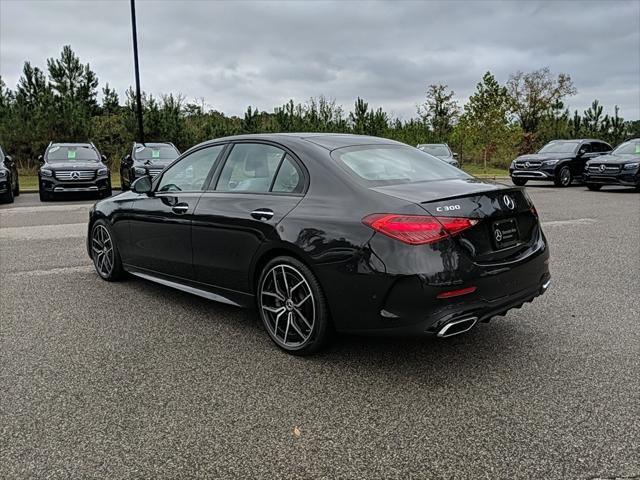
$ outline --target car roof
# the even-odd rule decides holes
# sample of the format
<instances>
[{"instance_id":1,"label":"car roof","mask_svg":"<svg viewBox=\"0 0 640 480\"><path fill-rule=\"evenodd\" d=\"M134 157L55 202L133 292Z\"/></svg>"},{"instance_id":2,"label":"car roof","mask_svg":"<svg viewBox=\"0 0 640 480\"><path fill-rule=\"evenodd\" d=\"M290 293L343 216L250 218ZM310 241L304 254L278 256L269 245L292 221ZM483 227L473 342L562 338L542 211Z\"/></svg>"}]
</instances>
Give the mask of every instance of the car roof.
<instances>
[{"instance_id":1,"label":"car roof","mask_svg":"<svg viewBox=\"0 0 640 480\"><path fill-rule=\"evenodd\" d=\"M252 140L260 140L277 142L282 144L293 143L297 141L305 141L329 150L350 146L365 145L388 144L406 146L406 144L389 139L379 137L363 135L331 133L302 133L279 133L257 134L248 134L223 137L201 143L200 146L208 144L231 141Z\"/></svg>"},{"instance_id":2,"label":"car roof","mask_svg":"<svg viewBox=\"0 0 640 480\"><path fill-rule=\"evenodd\" d=\"M598 139L590 138L584 138L580 139L559 139L551 140L547 143L560 142L598 142L608 144L606 141Z\"/></svg>"},{"instance_id":3,"label":"car roof","mask_svg":"<svg viewBox=\"0 0 640 480\"><path fill-rule=\"evenodd\" d=\"M175 148L175 146L170 142L143 142L145 143L139 142L134 142L133 146L146 146L144 147L152 146L150 147L157 146L171 146Z\"/></svg>"}]
</instances>

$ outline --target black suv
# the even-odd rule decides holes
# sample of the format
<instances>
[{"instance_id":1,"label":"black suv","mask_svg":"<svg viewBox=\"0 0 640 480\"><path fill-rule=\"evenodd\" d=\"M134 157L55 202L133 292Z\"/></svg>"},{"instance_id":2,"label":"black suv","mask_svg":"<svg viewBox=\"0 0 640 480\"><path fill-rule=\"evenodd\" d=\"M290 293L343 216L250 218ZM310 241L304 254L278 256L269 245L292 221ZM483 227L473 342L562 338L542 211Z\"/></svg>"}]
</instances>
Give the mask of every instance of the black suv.
<instances>
[{"instance_id":1,"label":"black suv","mask_svg":"<svg viewBox=\"0 0 640 480\"><path fill-rule=\"evenodd\" d=\"M14 201L14 197L19 195L19 181L17 167L11 156L7 155L0 145L0 202L12 203Z\"/></svg>"},{"instance_id":2,"label":"black suv","mask_svg":"<svg viewBox=\"0 0 640 480\"><path fill-rule=\"evenodd\" d=\"M157 175L168 165L180 155L178 149L171 143L148 143L134 143L130 154L128 154L121 160L120 169L120 174L122 190L129 190L132 183L138 178L148 175L153 178Z\"/></svg>"},{"instance_id":3,"label":"black suv","mask_svg":"<svg viewBox=\"0 0 640 480\"><path fill-rule=\"evenodd\" d=\"M512 162L509 169L510 176L515 185L522 186L529 180L553 181L557 187L568 187L574 180L582 180L583 173L586 162L595 157L611 152L611 146L603 141L591 139L577 139L575 140L555 140L548 143L536 154L521 155Z\"/></svg>"},{"instance_id":4,"label":"black suv","mask_svg":"<svg viewBox=\"0 0 640 480\"><path fill-rule=\"evenodd\" d=\"M610 153L587 162L584 172L584 179L587 186L590 190L598 190L604 185L616 185L631 186L640 192L640 138L635 138L621 144L614 150Z\"/></svg>"},{"instance_id":5,"label":"black suv","mask_svg":"<svg viewBox=\"0 0 640 480\"><path fill-rule=\"evenodd\" d=\"M40 201L46 201L52 199L56 194L76 192L93 192L99 197L109 197L112 193L110 173L106 163L106 157L100 153L93 143L50 143L45 152L44 156L38 156L41 165L38 171Z\"/></svg>"}]
</instances>

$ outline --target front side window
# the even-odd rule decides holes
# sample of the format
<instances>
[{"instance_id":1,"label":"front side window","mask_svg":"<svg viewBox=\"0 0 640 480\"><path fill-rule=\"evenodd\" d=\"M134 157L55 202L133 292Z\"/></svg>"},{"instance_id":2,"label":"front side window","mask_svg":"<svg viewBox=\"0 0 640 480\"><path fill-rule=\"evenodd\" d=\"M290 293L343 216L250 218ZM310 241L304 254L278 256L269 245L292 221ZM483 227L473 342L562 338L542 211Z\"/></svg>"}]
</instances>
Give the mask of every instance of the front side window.
<instances>
[{"instance_id":1,"label":"front side window","mask_svg":"<svg viewBox=\"0 0 640 480\"><path fill-rule=\"evenodd\" d=\"M220 154L224 148L224 145L218 145L198 150L190 154L169 168L163 175L158 186L157 190L161 192L195 192L203 190L207 179L211 170Z\"/></svg>"},{"instance_id":2,"label":"front side window","mask_svg":"<svg viewBox=\"0 0 640 480\"><path fill-rule=\"evenodd\" d=\"M415 148L392 145L370 145L366 146L349 147L335 150L331 155L357 180L364 185L373 186L389 185L456 178L473 178L461 170L435 157Z\"/></svg>"},{"instance_id":3,"label":"front side window","mask_svg":"<svg viewBox=\"0 0 640 480\"><path fill-rule=\"evenodd\" d=\"M572 141L555 141L549 143L542 148L538 153L544 154L545 153L564 153L571 154L575 152L580 142Z\"/></svg>"},{"instance_id":4,"label":"front side window","mask_svg":"<svg viewBox=\"0 0 640 480\"><path fill-rule=\"evenodd\" d=\"M47 150L46 159L48 163L65 162L85 162L89 161L94 162L99 162L99 156L95 149L90 146L76 145L78 146L64 146L54 145Z\"/></svg>"},{"instance_id":5,"label":"front side window","mask_svg":"<svg viewBox=\"0 0 640 480\"><path fill-rule=\"evenodd\" d=\"M265 193L270 191L272 182L285 153L282 149L270 145L262 144L241 143L234 146L225 163L216 186L215 191L228 192Z\"/></svg>"}]
</instances>

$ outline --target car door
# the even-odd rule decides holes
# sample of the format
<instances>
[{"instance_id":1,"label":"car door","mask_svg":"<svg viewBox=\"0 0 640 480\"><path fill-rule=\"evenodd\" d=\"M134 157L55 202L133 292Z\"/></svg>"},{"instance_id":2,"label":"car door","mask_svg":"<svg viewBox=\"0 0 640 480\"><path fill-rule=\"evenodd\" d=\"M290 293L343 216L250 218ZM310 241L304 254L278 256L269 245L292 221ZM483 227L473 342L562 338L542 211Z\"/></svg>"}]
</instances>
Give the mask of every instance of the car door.
<instances>
[{"instance_id":1,"label":"car door","mask_svg":"<svg viewBox=\"0 0 640 480\"><path fill-rule=\"evenodd\" d=\"M224 161L218 168L209 190L203 194L196 208L192 234L194 271L197 281L217 287L248 293L251 289L249 281L249 269L256 251L267 238L278 238L277 225L302 199L308 180L306 171L299 160L279 146L267 143L244 142L233 145Z\"/></svg>"},{"instance_id":2,"label":"car door","mask_svg":"<svg viewBox=\"0 0 640 480\"><path fill-rule=\"evenodd\" d=\"M594 151L594 147L592 142L584 142L579 148L578 152L575 157L571 162L570 166L572 175L574 177L581 177L583 173L585 166L586 162L598 154Z\"/></svg>"},{"instance_id":3,"label":"car door","mask_svg":"<svg viewBox=\"0 0 640 480\"><path fill-rule=\"evenodd\" d=\"M193 279L191 236L191 228L194 211L205 187L209 182L213 174L216 161L226 146L221 144L202 148L188 154L176 162L155 181L152 195L141 194L133 200L130 224L131 251L130 260L133 266L148 271L185 279Z\"/></svg>"}]
</instances>

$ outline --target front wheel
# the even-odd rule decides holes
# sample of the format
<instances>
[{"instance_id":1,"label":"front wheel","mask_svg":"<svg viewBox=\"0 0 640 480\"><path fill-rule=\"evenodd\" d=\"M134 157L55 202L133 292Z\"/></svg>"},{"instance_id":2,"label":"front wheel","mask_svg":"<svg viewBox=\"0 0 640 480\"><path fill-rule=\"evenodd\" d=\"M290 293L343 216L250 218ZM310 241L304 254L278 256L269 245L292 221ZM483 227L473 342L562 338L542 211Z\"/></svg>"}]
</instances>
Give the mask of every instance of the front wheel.
<instances>
[{"instance_id":1,"label":"front wheel","mask_svg":"<svg viewBox=\"0 0 640 480\"><path fill-rule=\"evenodd\" d=\"M519 186L525 186L528 180L526 179L516 178L512 177L511 179L514 185Z\"/></svg>"},{"instance_id":2,"label":"front wheel","mask_svg":"<svg viewBox=\"0 0 640 480\"><path fill-rule=\"evenodd\" d=\"M556 174L554 180L554 184L559 187L568 187L572 182L573 178L570 170L568 166L563 166Z\"/></svg>"},{"instance_id":3,"label":"front wheel","mask_svg":"<svg viewBox=\"0 0 640 480\"><path fill-rule=\"evenodd\" d=\"M257 294L257 302L260 316L271 339L281 348L291 354L305 355L317 352L326 342L331 333L329 313L325 297L318 281L310 269L303 263L292 257L282 256L272 259L263 269L258 283Z\"/></svg>"},{"instance_id":4,"label":"front wheel","mask_svg":"<svg viewBox=\"0 0 640 480\"><path fill-rule=\"evenodd\" d=\"M14 193L13 191L14 197L18 197L20 194L19 177L16 178L16 183Z\"/></svg>"},{"instance_id":5,"label":"front wheel","mask_svg":"<svg viewBox=\"0 0 640 480\"><path fill-rule=\"evenodd\" d=\"M14 201L14 192L10 184L7 191L4 195L0 196L0 200L5 203L13 203Z\"/></svg>"},{"instance_id":6,"label":"front wheel","mask_svg":"<svg viewBox=\"0 0 640 480\"><path fill-rule=\"evenodd\" d=\"M117 246L114 240L110 226L106 221L100 219L95 222L91 231L91 254L96 271L101 278L107 281L116 281L123 277L124 273L121 260Z\"/></svg>"},{"instance_id":7,"label":"front wheel","mask_svg":"<svg viewBox=\"0 0 640 480\"><path fill-rule=\"evenodd\" d=\"M587 188L592 191L597 191L601 189L603 185L599 184L587 183Z\"/></svg>"},{"instance_id":8,"label":"front wheel","mask_svg":"<svg viewBox=\"0 0 640 480\"><path fill-rule=\"evenodd\" d=\"M50 200L51 198L50 194L47 192L41 189L39 191L39 198L41 202L46 202Z\"/></svg>"}]
</instances>

